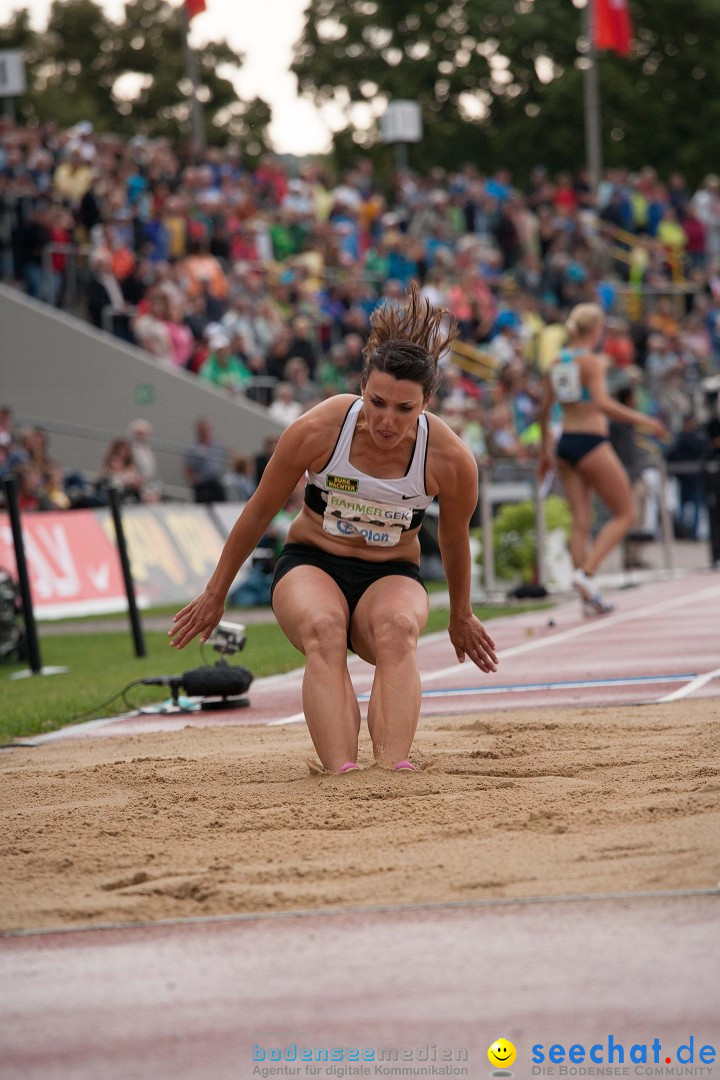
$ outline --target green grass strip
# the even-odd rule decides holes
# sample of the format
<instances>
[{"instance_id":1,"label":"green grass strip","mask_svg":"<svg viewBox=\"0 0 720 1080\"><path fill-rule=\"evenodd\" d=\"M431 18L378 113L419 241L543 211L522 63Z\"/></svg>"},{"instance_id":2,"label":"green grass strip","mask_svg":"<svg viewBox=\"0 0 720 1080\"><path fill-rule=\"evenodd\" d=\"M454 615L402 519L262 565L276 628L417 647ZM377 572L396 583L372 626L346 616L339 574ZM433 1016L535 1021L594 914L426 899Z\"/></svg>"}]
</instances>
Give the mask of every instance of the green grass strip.
<instances>
[{"instance_id":1,"label":"green grass strip","mask_svg":"<svg viewBox=\"0 0 720 1080\"><path fill-rule=\"evenodd\" d=\"M44 667L65 666L70 670L66 674L34 676L16 680L10 679L11 673L28 668L26 664L0 664L0 692L2 699L0 726L0 743L8 743L14 739L51 731L78 720L120 714L138 706L166 700L169 696L166 688L134 686L127 693L126 701L120 695L128 684L144 677L179 674L202 664L213 664L219 656L211 647L201 648L195 641L182 652L171 649L166 632L146 630L144 634L148 655L144 658L135 657L129 630L106 632L95 631L43 634L42 625L39 630L42 660ZM249 669L256 678L284 672L302 666L303 658L287 640L275 622L248 625L246 649L229 661ZM481 621L538 609L536 605L478 606L475 610ZM425 633L447 629L448 610L432 609ZM233 612L232 617L242 620L242 614Z\"/></svg>"}]
</instances>

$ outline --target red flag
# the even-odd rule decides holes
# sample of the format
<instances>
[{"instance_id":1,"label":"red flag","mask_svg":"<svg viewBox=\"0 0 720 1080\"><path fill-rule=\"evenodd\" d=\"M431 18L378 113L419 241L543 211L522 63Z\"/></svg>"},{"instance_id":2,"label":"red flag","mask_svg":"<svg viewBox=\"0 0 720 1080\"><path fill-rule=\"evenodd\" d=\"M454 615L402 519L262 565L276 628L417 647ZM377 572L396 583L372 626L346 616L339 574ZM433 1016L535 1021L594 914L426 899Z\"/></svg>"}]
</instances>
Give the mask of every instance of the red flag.
<instances>
[{"instance_id":1,"label":"red flag","mask_svg":"<svg viewBox=\"0 0 720 1080\"><path fill-rule=\"evenodd\" d=\"M188 20L192 20L192 18L206 10L206 4L205 0L185 0L185 4Z\"/></svg>"},{"instance_id":2,"label":"red flag","mask_svg":"<svg viewBox=\"0 0 720 1080\"><path fill-rule=\"evenodd\" d=\"M629 55L633 29L627 0L594 0L594 24L593 43L596 49L613 51L622 56Z\"/></svg>"}]
</instances>

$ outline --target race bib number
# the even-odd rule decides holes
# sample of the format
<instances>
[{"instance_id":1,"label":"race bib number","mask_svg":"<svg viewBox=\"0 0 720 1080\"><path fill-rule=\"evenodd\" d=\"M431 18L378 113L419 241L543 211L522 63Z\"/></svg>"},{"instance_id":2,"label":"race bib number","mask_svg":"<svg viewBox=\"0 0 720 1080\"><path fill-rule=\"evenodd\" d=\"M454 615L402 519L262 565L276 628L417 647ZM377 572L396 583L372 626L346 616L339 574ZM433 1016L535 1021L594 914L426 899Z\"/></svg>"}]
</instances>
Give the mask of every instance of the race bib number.
<instances>
[{"instance_id":1,"label":"race bib number","mask_svg":"<svg viewBox=\"0 0 720 1080\"><path fill-rule=\"evenodd\" d=\"M413 513L412 509L401 505L381 504L374 504L363 499L330 491L327 495L327 504L323 517L323 530L331 534L345 538L359 536L369 545L391 547L397 545L404 530L411 528Z\"/></svg>"},{"instance_id":2,"label":"race bib number","mask_svg":"<svg viewBox=\"0 0 720 1080\"><path fill-rule=\"evenodd\" d=\"M556 364L550 370L550 378L554 393L558 401L564 404L576 403L581 399L582 387L579 366L573 362L567 364Z\"/></svg>"}]
</instances>

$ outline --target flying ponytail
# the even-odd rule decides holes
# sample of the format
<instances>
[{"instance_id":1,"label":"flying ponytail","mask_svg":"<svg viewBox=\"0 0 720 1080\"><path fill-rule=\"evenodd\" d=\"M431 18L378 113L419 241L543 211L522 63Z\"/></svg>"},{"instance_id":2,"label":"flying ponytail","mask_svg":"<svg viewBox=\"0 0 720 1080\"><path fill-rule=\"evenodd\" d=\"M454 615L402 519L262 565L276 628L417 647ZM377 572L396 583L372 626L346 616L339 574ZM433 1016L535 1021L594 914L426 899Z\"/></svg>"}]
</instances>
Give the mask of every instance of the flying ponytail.
<instances>
[{"instance_id":1,"label":"flying ponytail","mask_svg":"<svg viewBox=\"0 0 720 1080\"><path fill-rule=\"evenodd\" d=\"M435 307L421 295L418 284L413 281L410 286L409 297L404 307L387 302L373 312L370 320L371 331L363 352L365 360L362 375L362 386L366 384L372 369L392 375L395 379L404 379L422 384L424 400L432 396L440 382L438 360L452 340L458 336L459 330L456 318L448 309Z\"/></svg>"}]
</instances>

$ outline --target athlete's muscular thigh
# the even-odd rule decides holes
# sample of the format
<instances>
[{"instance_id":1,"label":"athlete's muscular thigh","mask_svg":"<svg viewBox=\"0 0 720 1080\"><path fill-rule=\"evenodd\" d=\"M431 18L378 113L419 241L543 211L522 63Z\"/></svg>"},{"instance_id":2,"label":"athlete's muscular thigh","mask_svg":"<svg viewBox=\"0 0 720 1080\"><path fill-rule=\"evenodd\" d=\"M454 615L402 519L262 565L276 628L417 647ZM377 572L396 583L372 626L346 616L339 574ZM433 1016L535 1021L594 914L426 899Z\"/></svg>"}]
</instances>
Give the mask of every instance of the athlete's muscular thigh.
<instances>
[{"instance_id":1,"label":"athlete's muscular thigh","mask_svg":"<svg viewBox=\"0 0 720 1080\"><path fill-rule=\"evenodd\" d=\"M400 575L390 575L376 581L368 588L359 601L353 614L350 626L350 638L354 650L366 661L375 664L377 659L377 650L381 634L391 632L396 635L407 634L416 640L427 622L429 610L428 596L422 585L411 578Z\"/></svg>"},{"instance_id":2,"label":"athlete's muscular thigh","mask_svg":"<svg viewBox=\"0 0 720 1080\"><path fill-rule=\"evenodd\" d=\"M329 647L335 644L346 646L349 611L347 602L340 589L330 576L318 567L307 565L301 565L289 570L276 585L273 592L273 610L278 624L295 648L305 654L316 638L324 638L320 643Z\"/></svg>"}]
</instances>

